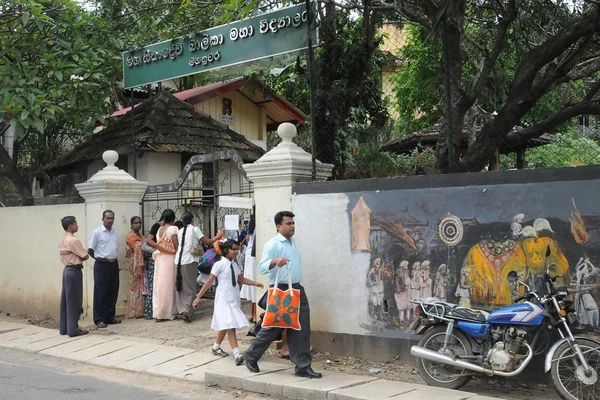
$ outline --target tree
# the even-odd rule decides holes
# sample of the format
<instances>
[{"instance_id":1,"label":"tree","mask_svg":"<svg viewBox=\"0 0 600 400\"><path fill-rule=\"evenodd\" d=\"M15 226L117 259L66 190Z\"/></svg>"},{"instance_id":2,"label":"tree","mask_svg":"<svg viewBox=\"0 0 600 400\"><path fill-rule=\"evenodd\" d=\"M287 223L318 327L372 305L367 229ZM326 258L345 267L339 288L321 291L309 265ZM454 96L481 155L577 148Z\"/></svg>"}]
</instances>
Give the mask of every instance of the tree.
<instances>
[{"instance_id":1,"label":"tree","mask_svg":"<svg viewBox=\"0 0 600 400\"><path fill-rule=\"evenodd\" d=\"M580 114L600 114L600 48L598 37L600 30L600 5L597 1L577 0L572 2L523 0L380 0L372 7L382 10L394 10L408 20L418 24L440 40L441 52L440 84L443 95L444 125L447 135L446 143L438 142L438 167L444 171L480 171L503 143L518 145L554 129ZM458 151L467 113L494 92L499 90L501 102L495 110L488 110L489 117L470 143L467 152L461 156ZM540 112L537 119L527 127L516 131L511 130L549 96L561 101L555 109ZM495 80L499 70L506 68L512 70L505 82ZM570 92L578 88L583 94L575 98L562 98L561 93Z\"/></svg>"},{"instance_id":2,"label":"tree","mask_svg":"<svg viewBox=\"0 0 600 400\"><path fill-rule=\"evenodd\" d=\"M382 101L380 68L383 54L377 50L381 39L377 29L383 20L383 16L375 12L373 0L338 2L331 0L321 0L316 2L319 16L319 43L312 75L315 80L315 99L312 111L315 124L316 150L316 158L323 162L334 164L334 178L343 178L346 163L349 157L349 126L355 123L369 121L383 126L388 115ZM283 5L305 3L305 1L249 0L229 0L221 6L225 11L220 21L244 18L257 12L279 7ZM307 83L310 72L303 62L303 83Z\"/></svg>"},{"instance_id":3,"label":"tree","mask_svg":"<svg viewBox=\"0 0 600 400\"><path fill-rule=\"evenodd\" d=\"M110 107L106 100L115 81L120 59L115 53L111 43L94 27L92 15L84 11L76 2L69 0L0 0L0 125L5 127L10 123L23 128L24 135L15 141L12 157L4 147L0 145L0 175L7 177L14 185L25 206L33 203L30 186L19 169L22 148L28 143L50 143L43 140L47 125L61 121L79 126L90 126L103 117Z\"/></svg>"}]
</instances>

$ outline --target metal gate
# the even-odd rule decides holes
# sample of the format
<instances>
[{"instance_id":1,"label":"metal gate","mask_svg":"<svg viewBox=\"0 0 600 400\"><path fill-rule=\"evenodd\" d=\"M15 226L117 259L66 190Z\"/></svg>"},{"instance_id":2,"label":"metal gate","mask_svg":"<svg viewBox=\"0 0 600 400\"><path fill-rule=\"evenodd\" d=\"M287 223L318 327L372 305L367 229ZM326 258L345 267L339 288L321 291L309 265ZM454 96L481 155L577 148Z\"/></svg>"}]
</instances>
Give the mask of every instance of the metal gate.
<instances>
[{"instance_id":1,"label":"metal gate","mask_svg":"<svg viewBox=\"0 0 600 400\"><path fill-rule=\"evenodd\" d=\"M149 185L141 202L141 209L143 221L143 229L146 234L152 225L159 220L163 211L168 208L174 210L178 220L184 212L189 211L195 215L195 223L207 237L213 236L217 230L223 228L225 215L240 215L240 222L249 219L252 211L253 187L242 166L244 162L237 152L233 150L223 150L212 154L196 155L192 156L185 166L177 179L171 183L155 185Z\"/></svg>"}]
</instances>

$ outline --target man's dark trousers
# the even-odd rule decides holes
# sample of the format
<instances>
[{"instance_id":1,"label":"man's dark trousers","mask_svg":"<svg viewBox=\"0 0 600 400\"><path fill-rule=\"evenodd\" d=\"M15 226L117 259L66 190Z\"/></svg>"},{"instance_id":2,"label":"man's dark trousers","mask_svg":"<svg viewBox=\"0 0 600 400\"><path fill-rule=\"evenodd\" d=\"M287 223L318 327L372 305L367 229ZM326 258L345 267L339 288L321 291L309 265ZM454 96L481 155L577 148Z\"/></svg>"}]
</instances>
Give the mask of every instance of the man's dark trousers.
<instances>
[{"instance_id":1,"label":"man's dark trousers","mask_svg":"<svg viewBox=\"0 0 600 400\"><path fill-rule=\"evenodd\" d=\"M292 288L300 290L300 308L299 319L301 327L300 332L292 329L287 329L287 335L290 359L296 366L297 371L311 366L310 343L310 309L307 297L304 288L298 284L294 284ZM262 356L273 341L277 339L283 329L279 328L262 328L245 353L245 359L250 363L256 363ZM284 290L288 290L288 285L278 284L279 289Z\"/></svg>"},{"instance_id":2,"label":"man's dark trousers","mask_svg":"<svg viewBox=\"0 0 600 400\"><path fill-rule=\"evenodd\" d=\"M94 264L94 304L93 306L94 320L95 325L101 322L107 323L115 318L116 304L118 296L119 284L119 267L118 262L112 262L102 261L97 259Z\"/></svg>"},{"instance_id":3,"label":"man's dark trousers","mask_svg":"<svg viewBox=\"0 0 600 400\"><path fill-rule=\"evenodd\" d=\"M76 334L78 329L78 321L82 310L83 288L83 283L82 268L71 266L66 266L63 271L62 284L62 288L60 304L59 334L63 335L67 335L71 336Z\"/></svg>"}]
</instances>

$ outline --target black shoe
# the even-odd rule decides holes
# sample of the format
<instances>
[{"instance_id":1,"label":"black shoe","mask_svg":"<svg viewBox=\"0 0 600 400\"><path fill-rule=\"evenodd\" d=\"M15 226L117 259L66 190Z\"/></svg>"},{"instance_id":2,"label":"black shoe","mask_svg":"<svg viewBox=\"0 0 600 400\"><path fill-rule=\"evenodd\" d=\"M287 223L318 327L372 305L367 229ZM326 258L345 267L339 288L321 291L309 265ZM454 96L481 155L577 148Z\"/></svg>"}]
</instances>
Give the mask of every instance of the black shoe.
<instances>
[{"instance_id":1,"label":"black shoe","mask_svg":"<svg viewBox=\"0 0 600 400\"><path fill-rule=\"evenodd\" d=\"M250 372L256 373L260 372L260 370L258 364L255 362L251 362L246 359L245 362L245 364L247 368Z\"/></svg>"},{"instance_id":2,"label":"black shoe","mask_svg":"<svg viewBox=\"0 0 600 400\"><path fill-rule=\"evenodd\" d=\"M101 321L96 324L99 329L107 328L106 322L105 324L103 321Z\"/></svg>"},{"instance_id":3,"label":"black shoe","mask_svg":"<svg viewBox=\"0 0 600 400\"><path fill-rule=\"evenodd\" d=\"M223 349L219 347L220 348L216 349L212 348L212 354L216 356L225 357L229 356L229 354L223 350Z\"/></svg>"},{"instance_id":4,"label":"black shoe","mask_svg":"<svg viewBox=\"0 0 600 400\"><path fill-rule=\"evenodd\" d=\"M300 370L296 370L295 375L295 376L313 379L317 379L322 378L322 374L320 373L315 372L311 367L307 367L305 368Z\"/></svg>"},{"instance_id":5,"label":"black shoe","mask_svg":"<svg viewBox=\"0 0 600 400\"><path fill-rule=\"evenodd\" d=\"M69 335L70 337L74 337L81 336L88 334L89 332L88 330L80 329L78 329L73 335Z\"/></svg>"},{"instance_id":6,"label":"black shoe","mask_svg":"<svg viewBox=\"0 0 600 400\"><path fill-rule=\"evenodd\" d=\"M114 318L105 322L107 323L105 324L120 324L121 322L121 320L118 320Z\"/></svg>"}]
</instances>

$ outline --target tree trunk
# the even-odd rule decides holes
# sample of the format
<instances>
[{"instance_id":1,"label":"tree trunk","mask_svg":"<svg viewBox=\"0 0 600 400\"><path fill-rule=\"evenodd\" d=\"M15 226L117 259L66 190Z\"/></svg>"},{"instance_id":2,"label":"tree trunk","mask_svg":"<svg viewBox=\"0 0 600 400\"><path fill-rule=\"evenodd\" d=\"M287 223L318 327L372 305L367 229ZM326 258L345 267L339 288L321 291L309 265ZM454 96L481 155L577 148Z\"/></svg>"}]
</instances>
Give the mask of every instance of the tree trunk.
<instances>
[{"instance_id":1,"label":"tree trunk","mask_svg":"<svg viewBox=\"0 0 600 400\"><path fill-rule=\"evenodd\" d=\"M21 198L21 205L26 206L34 205L34 200L32 195L30 186L19 171L15 162L10 156L4 146L0 145L0 165L2 165L1 170L2 175L8 178L14 185ZM13 150L13 155L16 157L18 149L16 146Z\"/></svg>"},{"instance_id":2,"label":"tree trunk","mask_svg":"<svg viewBox=\"0 0 600 400\"><path fill-rule=\"evenodd\" d=\"M520 148L522 149L517 150L516 155L516 168L519 169L524 169L525 167L525 148Z\"/></svg>"},{"instance_id":3,"label":"tree trunk","mask_svg":"<svg viewBox=\"0 0 600 400\"><path fill-rule=\"evenodd\" d=\"M443 48L442 70L444 78L444 105L445 109L444 120L445 146L438 146L438 168L444 172L457 172L460 167L459 163L460 157L460 146L463 135L464 120L466 111L464 91L462 87L462 56L461 47L464 18L466 4L465 0L449 1L441 27Z\"/></svg>"}]
</instances>

